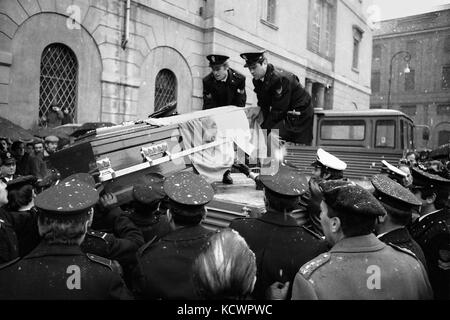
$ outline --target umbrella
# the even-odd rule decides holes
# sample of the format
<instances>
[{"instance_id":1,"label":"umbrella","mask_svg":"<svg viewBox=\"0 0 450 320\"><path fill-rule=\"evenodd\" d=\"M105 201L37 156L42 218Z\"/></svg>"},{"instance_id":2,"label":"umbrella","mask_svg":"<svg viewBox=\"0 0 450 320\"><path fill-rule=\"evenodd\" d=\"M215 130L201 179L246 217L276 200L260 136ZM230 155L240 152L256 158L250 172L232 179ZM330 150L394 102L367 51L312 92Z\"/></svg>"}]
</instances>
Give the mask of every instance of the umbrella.
<instances>
[{"instance_id":1,"label":"umbrella","mask_svg":"<svg viewBox=\"0 0 450 320\"><path fill-rule=\"evenodd\" d=\"M74 131L71 135L72 136L76 138L77 138L89 132L90 131L96 130L98 128L115 126L116 124L109 122L87 122L82 125Z\"/></svg>"},{"instance_id":2,"label":"umbrella","mask_svg":"<svg viewBox=\"0 0 450 320\"><path fill-rule=\"evenodd\" d=\"M59 126L51 128L49 127L41 127L34 129L30 130L30 131L34 136L44 138L50 135L52 135L56 136L60 138L69 139L70 135L80 127L81 127L81 124L67 124L65 125Z\"/></svg>"},{"instance_id":3,"label":"umbrella","mask_svg":"<svg viewBox=\"0 0 450 320\"><path fill-rule=\"evenodd\" d=\"M13 141L21 140L23 141L32 140L33 136L30 132L25 129L2 117L0 117L0 137L4 137L9 138Z\"/></svg>"}]
</instances>

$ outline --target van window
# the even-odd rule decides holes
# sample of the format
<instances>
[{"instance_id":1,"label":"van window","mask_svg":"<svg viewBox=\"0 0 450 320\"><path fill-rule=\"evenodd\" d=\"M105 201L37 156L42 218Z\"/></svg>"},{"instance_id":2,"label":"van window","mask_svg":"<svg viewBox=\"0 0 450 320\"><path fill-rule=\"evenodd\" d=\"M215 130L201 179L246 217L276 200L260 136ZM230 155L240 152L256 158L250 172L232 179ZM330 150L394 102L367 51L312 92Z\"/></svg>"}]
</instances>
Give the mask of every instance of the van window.
<instances>
[{"instance_id":1,"label":"van window","mask_svg":"<svg viewBox=\"0 0 450 320\"><path fill-rule=\"evenodd\" d=\"M376 123L376 136L375 147L382 148L395 148L395 121L393 120L378 120Z\"/></svg>"},{"instance_id":2,"label":"van window","mask_svg":"<svg viewBox=\"0 0 450 320\"><path fill-rule=\"evenodd\" d=\"M322 122L321 121L320 135L321 140L353 140L360 141L365 139L365 120L327 120Z\"/></svg>"},{"instance_id":3,"label":"van window","mask_svg":"<svg viewBox=\"0 0 450 320\"><path fill-rule=\"evenodd\" d=\"M409 123L408 126L408 142L407 149L411 150L414 149L414 130L413 125Z\"/></svg>"}]
</instances>

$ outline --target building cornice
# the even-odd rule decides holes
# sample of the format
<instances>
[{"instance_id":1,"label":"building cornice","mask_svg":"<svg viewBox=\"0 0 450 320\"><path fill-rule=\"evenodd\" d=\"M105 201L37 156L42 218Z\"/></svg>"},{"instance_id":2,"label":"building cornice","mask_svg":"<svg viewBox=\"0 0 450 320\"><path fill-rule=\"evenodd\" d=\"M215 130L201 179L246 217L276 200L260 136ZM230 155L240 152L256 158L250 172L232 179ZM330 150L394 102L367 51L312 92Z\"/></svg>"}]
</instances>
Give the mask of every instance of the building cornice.
<instances>
[{"instance_id":1,"label":"building cornice","mask_svg":"<svg viewBox=\"0 0 450 320\"><path fill-rule=\"evenodd\" d=\"M430 29L413 31L409 31L392 33L393 32L380 35L373 35L373 40L377 40L389 38L393 38L403 36L407 36L421 34L431 33L443 31L450 30L450 25L446 27L434 28Z\"/></svg>"}]
</instances>

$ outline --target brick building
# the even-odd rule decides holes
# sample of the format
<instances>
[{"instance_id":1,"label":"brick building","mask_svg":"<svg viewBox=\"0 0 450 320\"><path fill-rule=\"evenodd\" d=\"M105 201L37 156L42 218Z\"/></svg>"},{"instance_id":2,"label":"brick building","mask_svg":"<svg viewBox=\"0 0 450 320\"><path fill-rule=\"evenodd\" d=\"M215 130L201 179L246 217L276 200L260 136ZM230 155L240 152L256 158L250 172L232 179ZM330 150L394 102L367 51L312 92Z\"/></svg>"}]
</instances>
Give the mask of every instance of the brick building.
<instances>
[{"instance_id":1,"label":"brick building","mask_svg":"<svg viewBox=\"0 0 450 320\"><path fill-rule=\"evenodd\" d=\"M297 74L301 82L313 96L315 107L343 109L369 109L372 32L366 14L370 0L250 0L246 1L228 0L141 0L137 1L117 0L0 0L0 115L28 128L35 126L54 102L69 107L77 122L100 121L120 122L145 117L169 101L176 100L178 113L202 109L202 79L210 70L205 56L213 52L230 55L230 66L247 75L248 105L256 104L250 73L244 68L239 53L266 48L271 63Z\"/></svg>"},{"instance_id":2,"label":"brick building","mask_svg":"<svg viewBox=\"0 0 450 320\"><path fill-rule=\"evenodd\" d=\"M404 112L412 117L416 124L429 126L431 132L430 141L422 140L422 130L416 130L416 148L433 148L441 144L450 142L450 5L441 10L428 13L384 21L380 22L380 28L374 31L373 42L372 73L372 87L371 108L388 108L388 100L390 66L392 58L392 78L390 107ZM409 67L409 73L404 73L407 66ZM395 54L402 51L406 51L397 55L393 58ZM409 54L411 58L408 64Z\"/></svg>"}]
</instances>

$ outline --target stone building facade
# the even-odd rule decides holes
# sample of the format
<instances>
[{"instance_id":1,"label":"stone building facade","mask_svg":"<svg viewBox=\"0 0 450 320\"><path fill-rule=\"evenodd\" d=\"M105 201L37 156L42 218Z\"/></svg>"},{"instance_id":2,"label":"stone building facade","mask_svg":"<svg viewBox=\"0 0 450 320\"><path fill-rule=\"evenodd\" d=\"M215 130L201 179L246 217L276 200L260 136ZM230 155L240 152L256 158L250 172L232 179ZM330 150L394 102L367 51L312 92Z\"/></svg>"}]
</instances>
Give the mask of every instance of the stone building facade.
<instances>
[{"instance_id":1,"label":"stone building facade","mask_svg":"<svg viewBox=\"0 0 450 320\"><path fill-rule=\"evenodd\" d=\"M441 144L450 142L450 6L441 10L433 12L396 19L383 21L380 24L380 28L374 31L373 44L372 89L371 108L388 108L388 101L390 66L392 60L392 75L390 107L404 112L413 118L415 123L421 126L416 131L415 139L417 148L433 148ZM423 126L427 126L431 133L429 141L423 139ZM410 72L404 73L407 66ZM411 58L408 64L409 54Z\"/></svg>"},{"instance_id":2,"label":"stone building facade","mask_svg":"<svg viewBox=\"0 0 450 320\"><path fill-rule=\"evenodd\" d=\"M366 13L370 0L247 0L138 0L9 0L0 2L0 115L26 128L36 126L53 104L68 107L78 123L100 121L117 123L146 117L166 103L176 100L179 114L202 109L202 78L210 71L205 55L218 52L230 56L230 66L247 75L248 105L256 105L250 73L244 68L239 53L266 49L270 63L297 74L301 82L313 96L315 107L342 109L369 109L372 30Z\"/></svg>"}]
</instances>

